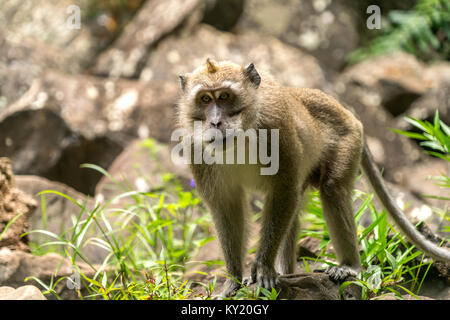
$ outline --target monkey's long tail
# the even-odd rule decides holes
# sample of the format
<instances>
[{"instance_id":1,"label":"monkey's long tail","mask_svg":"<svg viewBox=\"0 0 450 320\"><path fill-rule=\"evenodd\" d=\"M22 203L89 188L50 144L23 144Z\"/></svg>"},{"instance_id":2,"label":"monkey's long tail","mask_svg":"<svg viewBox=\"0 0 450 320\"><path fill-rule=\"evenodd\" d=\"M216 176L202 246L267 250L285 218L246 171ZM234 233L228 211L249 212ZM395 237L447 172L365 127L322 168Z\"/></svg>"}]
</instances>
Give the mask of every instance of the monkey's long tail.
<instances>
[{"instance_id":1,"label":"monkey's long tail","mask_svg":"<svg viewBox=\"0 0 450 320\"><path fill-rule=\"evenodd\" d=\"M437 260L446 261L450 261L450 251L440 247L425 239L425 238L421 233L416 230L412 223L408 220L403 212L396 204L394 200L389 193L382 177L374 161L371 153L365 141L364 142L361 164L364 172L382 204L389 213L396 224L412 243L416 245L420 250Z\"/></svg>"}]
</instances>

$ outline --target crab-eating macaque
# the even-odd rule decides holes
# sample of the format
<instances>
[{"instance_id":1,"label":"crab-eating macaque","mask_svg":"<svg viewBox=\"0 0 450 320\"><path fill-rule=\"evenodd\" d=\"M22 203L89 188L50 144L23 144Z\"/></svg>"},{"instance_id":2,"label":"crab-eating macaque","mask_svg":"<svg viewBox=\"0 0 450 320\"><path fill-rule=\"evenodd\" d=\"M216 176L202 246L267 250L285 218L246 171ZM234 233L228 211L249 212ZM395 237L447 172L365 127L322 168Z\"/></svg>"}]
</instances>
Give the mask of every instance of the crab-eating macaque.
<instances>
[{"instance_id":1,"label":"crab-eating macaque","mask_svg":"<svg viewBox=\"0 0 450 320\"><path fill-rule=\"evenodd\" d=\"M365 142L362 124L356 117L333 98L317 89L283 87L267 76L260 74L252 63L244 67L228 61L217 62L209 58L205 63L190 73L180 76L181 92L178 114L178 125L186 130L192 144L200 139L200 151L218 143L226 144L234 139L233 132L255 130L265 130L269 132L266 142L277 133L276 145L268 145L268 152L276 152L279 164L276 173L262 174L261 168L268 166L259 160L253 163L190 163L199 194L211 211L226 263L227 270L231 277L226 281L222 295L228 296L238 289L243 278L243 266L248 232L246 222L247 202L244 190L261 191L265 196L259 243L248 281L269 289L278 285L278 273L285 274L294 272L299 209L303 193L307 187L317 188L320 192L324 217L339 264L325 270L332 279L341 280L360 271L360 258L352 206L353 184L361 168L384 206L400 229L416 246L433 258L450 261L450 252L426 240L412 225L390 196ZM193 133L194 123L200 123L200 132L216 130L221 138L206 138ZM244 150L246 159L250 159L254 148L247 146ZM214 153L231 150L224 147L214 149ZM239 153L233 144L232 151Z\"/></svg>"}]
</instances>

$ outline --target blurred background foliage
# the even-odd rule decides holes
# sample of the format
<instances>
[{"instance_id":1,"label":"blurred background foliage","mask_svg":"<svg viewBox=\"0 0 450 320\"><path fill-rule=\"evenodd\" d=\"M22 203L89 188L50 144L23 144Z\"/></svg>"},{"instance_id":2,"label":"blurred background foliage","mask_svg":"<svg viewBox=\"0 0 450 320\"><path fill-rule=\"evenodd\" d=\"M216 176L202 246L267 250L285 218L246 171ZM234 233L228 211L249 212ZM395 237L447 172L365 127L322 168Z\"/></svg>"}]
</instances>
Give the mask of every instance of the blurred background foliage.
<instances>
[{"instance_id":1,"label":"blurred background foliage","mask_svg":"<svg viewBox=\"0 0 450 320\"><path fill-rule=\"evenodd\" d=\"M419 0L415 6L410 10L393 10L389 11L383 20L382 28L379 32L375 33L367 40L368 44L350 54L348 57L351 62L356 62L374 56L402 50L414 55L419 58L426 61L439 59L448 60L450 56L450 1L446 0Z\"/></svg>"}]
</instances>

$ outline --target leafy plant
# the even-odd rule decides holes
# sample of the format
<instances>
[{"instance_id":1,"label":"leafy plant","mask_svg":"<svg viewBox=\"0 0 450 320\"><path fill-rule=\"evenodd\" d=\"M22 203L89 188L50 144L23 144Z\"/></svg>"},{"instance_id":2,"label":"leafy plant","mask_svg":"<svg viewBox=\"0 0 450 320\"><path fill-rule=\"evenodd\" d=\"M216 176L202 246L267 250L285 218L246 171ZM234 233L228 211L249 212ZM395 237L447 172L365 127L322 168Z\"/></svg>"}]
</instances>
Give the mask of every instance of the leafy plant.
<instances>
[{"instance_id":1,"label":"leafy plant","mask_svg":"<svg viewBox=\"0 0 450 320\"><path fill-rule=\"evenodd\" d=\"M422 147L426 147L433 150L425 150L425 152L433 156L441 158L447 161L450 161L450 157L449 153L450 149L450 127L446 125L443 121L439 119L439 115L438 110L436 110L433 124L427 121L423 121L412 117L406 117L405 120L415 127L422 131L422 133L417 133L395 129L391 129L397 133L413 139L421 140L420 144Z\"/></svg>"},{"instance_id":2,"label":"leafy plant","mask_svg":"<svg viewBox=\"0 0 450 320\"><path fill-rule=\"evenodd\" d=\"M425 60L436 58L445 59L450 59L450 4L449 0L419 0L412 11L404 11L394 10L389 12L387 16L389 24L384 26L381 34L377 36L366 46L356 50L347 57L351 63L357 62L378 55L403 50Z\"/></svg>"},{"instance_id":3,"label":"leafy plant","mask_svg":"<svg viewBox=\"0 0 450 320\"><path fill-rule=\"evenodd\" d=\"M450 128L440 119L438 110L436 110L433 122L424 121L411 117L406 117L405 120L423 133L419 133L395 129L391 129L397 133L413 139L419 140L422 147L429 148L424 150L425 153L445 160L450 162ZM437 185L444 188L450 188L450 177L442 171L441 176L431 176L430 178L436 181ZM431 198L450 201L450 197L431 195L424 195L425 198ZM444 210L437 210L438 212L445 220L450 221L450 217L448 217L448 212L446 207ZM444 226L444 232L450 232L450 226Z\"/></svg>"}]
</instances>

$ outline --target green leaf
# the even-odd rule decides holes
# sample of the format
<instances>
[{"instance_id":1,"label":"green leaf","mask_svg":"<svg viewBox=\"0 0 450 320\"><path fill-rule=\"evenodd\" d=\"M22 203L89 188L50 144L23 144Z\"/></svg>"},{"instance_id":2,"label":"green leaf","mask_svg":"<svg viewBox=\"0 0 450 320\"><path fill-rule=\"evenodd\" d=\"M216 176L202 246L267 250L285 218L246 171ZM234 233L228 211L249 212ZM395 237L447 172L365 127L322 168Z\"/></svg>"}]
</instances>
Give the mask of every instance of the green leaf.
<instances>
[{"instance_id":1,"label":"green leaf","mask_svg":"<svg viewBox=\"0 0 450 320\"><path fill-rule=\"evenodd\" d=\"M392 267L393 270L397 269L397 262L393 255L390 252L385 249L384 251L386 255L386 257Z\"/></svg>"},{"instance_id":2,"label":"green leaf","mask_svg":"<svg viewBox=\"0 0 450 320\"><path fill-rule=\"evenodd\" d=\"M431 135L433 135L434 129L434 127L430 124L421 120L417 119L413 117L406 117L405 119L407 122L423 131L428 133Z\"/></svg>"},{"instance_id":3,"label":"green leaf","mask_svg":"<svg viewBox=\"0 0 450 320\"><path fill-rule=\"evenodd\" d=\"M423 135L418 133L406 131L401 130L397 129L391 129L391 131L392 131L399 134L413 139L422 140L429 140Z\"/></svg>"},{"instance_id":4,"label":"green leaf","mask_svg":"<svg viewBox=\"0 0 450 320\"><path fill-rule=\"evenodd\" d=\"M23 211L22 213L20 213L14 216L6 225L4 229L0 235L0 240L1 242L2 238L7 231L13 223L23 215Z\"/></svg>"},{"instance_id":5,"label":"green leaf","mask_svg":"<svg viewBox=\"0 0 450 320\"><path fill-rule=\"evenodd\" d=\"M434 127L435 131L438 131L439 129L440 120L439 117L439 113L438 109L436 109L434 119Z\"/></svg>"},{"instance_id":6,"label":"green leaf","mask_svg":"<svg viewBox=\"0 0 450 320\"><path fill-rule=\"evenodd\" d=\"M55 194L63 197L67 199L77 205L78 207L83 208L83 205L82 205L74 199L71 197L58 191L54 190L45 190L40 192L36 195L51 194Z\"/></svg>"},{"instance_id":7,"label":"green leaf","mask_svg":"<svg viewBox=\"0 0 450 320\"><path fill-rule=\"evenodd\" d=\"M449 155L444 155L440 153L432 151L426 150L425 149L425 153L426 153L433 156L438 157L447 161L450 161L450 155L448 156Z\"/></svg>"},{"instance_id":8,"label":"green leaf","mask_svg":"<svg viewBox=\"0 0 450 320\"><path fill-rule=\"evenodd\" d=\"M424 141L419 144L422 146L429 147L429 148L443 152L445 152L445 150L440 144L435 141Z\"/></svg>"},{"instance_id":9,"label":"green leaf","mask_svg":"<svg viewBox=\"0 0 450 320\"><path fill-rule=\"evenodd\" d=\"M440 126L441 128L444 132L446 136L450 137L450 127L449 127L442 121L440 121Z\"/></svg>"}]
</instances>

